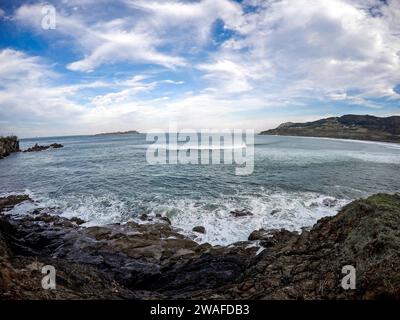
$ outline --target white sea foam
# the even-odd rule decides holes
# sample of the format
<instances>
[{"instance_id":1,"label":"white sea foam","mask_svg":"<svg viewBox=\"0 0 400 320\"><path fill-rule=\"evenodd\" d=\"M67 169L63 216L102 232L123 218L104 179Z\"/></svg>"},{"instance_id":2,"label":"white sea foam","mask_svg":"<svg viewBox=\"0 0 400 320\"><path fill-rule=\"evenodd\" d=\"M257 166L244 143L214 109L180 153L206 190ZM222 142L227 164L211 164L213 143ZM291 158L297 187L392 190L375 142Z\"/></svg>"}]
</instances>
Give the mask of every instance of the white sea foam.
<instances>
[{"instance_id":1,"label":"white sea foam","mask_svg":"<svg viewBox=\"0 0 400 320\"><path fill-rule=\"evenodd\" d=\"M313 225L322 217L335 215L342 206L346 204L351 200L337 199L316 193L306 192L289 192L281 190L265 190L261 193L230 196L223 195L207 199L198 200L187 198L161 199L147 204L150 216L158 213L168 216L172 222L172 226L182 233L200 243L209 243L213 245L227 245L239 241L247 240L250 233L261 228L268 229L285 229L293 231L300 231L302 227L308 227ZM10 213L15 214L25 214L39 208L54 208L54 213L68 218L79 217L87 221L86 226L104 225L114 223L123 223L133 219L137 222L144 223L137 217L132 217L130 209L125 202L112 195L96 197L92 196L71 196L57 200L41 197L26 189L26 193L37 203L25 202L15 207ZM246 209L252 212L253 216L235 217L229 212L240 209ZM206 228L206 234L200 234L192 231L193 227L201 225ZM327 206L327 200L333 206Z\"/></svg>"},{"instance_id":2,"label":"white sea foam","mask_svg":"<svg viewBox=\"0 0 400 320\"><path fill-rule=\"evenodd\" d=\"M299 192L293 193L280 191L278 192L269 192L264 195L245 195L235 199L223 196L217 199L210 199L199 201L184 199L169 200L164 204L159 204L153 209L154 213L166 213L172 221L172 225L177 228L183 233L201 243L207 242L216 245L226 245L234 242L246 240L251 232L260 228L269 229L278 229L282 228L293 231L300 231L302 227L313 226L321 217L335 215L340 208L350 200L340 200L313 193L303 193ZM244 208L251 211L254 215L243 217L235 217L229 212ZM206 234L199 234L192 231L192 227L202 225L206 230ZM330 199L335 205L331 207L327 206L323 203L325 199Z\"/></svg>"}]
</instances>

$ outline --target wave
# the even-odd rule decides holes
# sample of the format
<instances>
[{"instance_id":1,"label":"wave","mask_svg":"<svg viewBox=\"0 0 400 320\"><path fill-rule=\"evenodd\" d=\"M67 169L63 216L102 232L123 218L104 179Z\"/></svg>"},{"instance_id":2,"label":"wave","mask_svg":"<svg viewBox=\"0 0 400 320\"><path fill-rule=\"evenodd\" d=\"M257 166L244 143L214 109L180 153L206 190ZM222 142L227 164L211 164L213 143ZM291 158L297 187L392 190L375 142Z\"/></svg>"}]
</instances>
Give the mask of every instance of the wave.
<instances>
[{"instance_id":1,"label":"wave","mask_svg":"<svg viewBox=\"0 0 400 320\"><path fill-rule=\"evenodd\" d=\"M282 190L264 190L256 194L220 195L216 197L199 199L187 198L172 198L165 195L160 195L149 202L142 200L130 203L111 194L100 196L70 196L59 199L51 199L36 195L29 191L27 192L37 203L24 203L14 208L10 213L15 214L25 214L39 208L55 208L52 212L68 218L79 217L88 222L84 226L93 226L132 221L143 223L139 218L140 212L146 212L151 217L160 214L169 218L174 228L199 243L209 243L213 245L228 245L235 242L247 240L250 233L261 228L268 229L284 229L292 231L299 231L304 227L309 227L316 223L322 217L335 215L341 207L351 201L351 199L337 199L326 195L309 192L290 192ZM229 212L244 209L251 211L254 215L245 217L235 217ZM193 227L200 225L206 227L206 234L197 234L192 231ZM139 209L134 215L132 212L133 208Z\"/></svg>"}]
</instances>

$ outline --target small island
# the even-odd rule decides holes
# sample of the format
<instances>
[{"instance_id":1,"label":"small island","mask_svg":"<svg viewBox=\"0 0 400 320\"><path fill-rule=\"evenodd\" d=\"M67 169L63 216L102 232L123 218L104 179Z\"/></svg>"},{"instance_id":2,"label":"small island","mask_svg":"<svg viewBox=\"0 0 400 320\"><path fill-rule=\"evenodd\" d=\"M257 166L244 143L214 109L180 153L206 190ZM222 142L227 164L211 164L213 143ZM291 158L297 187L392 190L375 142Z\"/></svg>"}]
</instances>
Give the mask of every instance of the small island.
<instances>
[{"instance_id":1,"label":"small island","mask_svg":"<svg viewBox=\"0 0 400 320\"><path fill-rule=\"evenodd\" d=\"M96 134L93 136L100 136L117 135L126 135L135 134L139 134L141 133L135 130L130 130L128 131L120 131L116 132L102 133Z\"/></svg>"},{"instance_id":2,"label":"small island","mask_svg":"<svg viewBox=\"0 0 400 320\"><path fill-rule=\"evenodd\" d=\"M288 122L282 124L275 129L267 130L260 133L262 135L302 136L311 137L318 137L363 140L400 143L400 116L378 117L367 115L345 115L340 117L331 117L311 122L301 123L296 123Z\"/></svg>"}]
</instances>

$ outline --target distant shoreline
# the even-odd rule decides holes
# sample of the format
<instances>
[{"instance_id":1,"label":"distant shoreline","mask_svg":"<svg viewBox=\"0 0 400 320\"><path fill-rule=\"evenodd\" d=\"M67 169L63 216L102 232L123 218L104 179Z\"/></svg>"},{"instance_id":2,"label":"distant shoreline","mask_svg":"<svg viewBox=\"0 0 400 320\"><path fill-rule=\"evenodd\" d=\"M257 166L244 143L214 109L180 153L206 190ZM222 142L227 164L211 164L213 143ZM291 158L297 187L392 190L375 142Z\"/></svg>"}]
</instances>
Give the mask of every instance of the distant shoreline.
<instances>
[{"instance_id":1,"label":"distant shoreline","mask_svg":"<svg viewBox=\"0 0 400 320\"><path fill-rule=\"evenodd\" d=\"M371 144L381 144L386 145L386 144L399 146L400 142L388 141L367 140L348 138L341 138L329 137L309 136L294 135L274 134L266 134L260 133L256 135L263 136L269 136L282 137L299 138L320 139L336 141L355 142Z\"/></svg>"}]
</instances>

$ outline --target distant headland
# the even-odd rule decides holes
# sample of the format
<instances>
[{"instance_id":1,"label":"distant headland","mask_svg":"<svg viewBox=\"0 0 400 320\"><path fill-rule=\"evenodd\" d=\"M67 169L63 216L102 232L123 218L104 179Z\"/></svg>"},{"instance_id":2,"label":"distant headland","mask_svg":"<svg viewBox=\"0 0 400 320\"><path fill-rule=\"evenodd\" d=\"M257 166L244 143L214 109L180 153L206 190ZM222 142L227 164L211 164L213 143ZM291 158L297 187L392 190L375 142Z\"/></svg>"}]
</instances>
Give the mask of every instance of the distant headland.
<instances>
[{"instance_id":1,"label":"distant headland","mask_svg":"<svg viewBox=\"0 0 400 320\"><path fill-rule=\"evenodd\" d=\"M141 133L135 130L131 130L129 131L120 131L116 132L102 133L96 134L93 136L98 136L115 135L124 135L135 134L139 134Z\"/></svg>"},{"instance_id":2,"label":"distant headland","mask_svg":"<svg viewBox=\"0 0 400 320\"><path fill-rule=\"evenodd\" d=\"M400 142L400 116L378 117L367 115L344 115L340 117L331 117L311 122L301 123L296 123L288 122L282 124L275 129L267 130L259 134L266 135L301 136L349 139L388 142Z\"/></svg>"}]
</instances>

